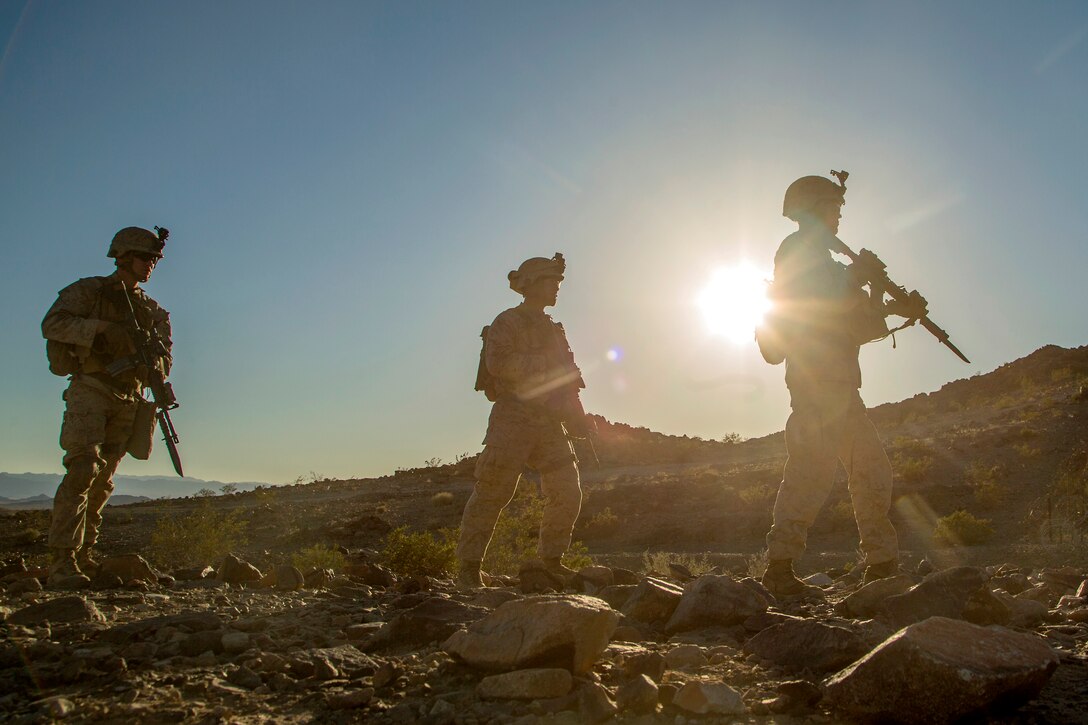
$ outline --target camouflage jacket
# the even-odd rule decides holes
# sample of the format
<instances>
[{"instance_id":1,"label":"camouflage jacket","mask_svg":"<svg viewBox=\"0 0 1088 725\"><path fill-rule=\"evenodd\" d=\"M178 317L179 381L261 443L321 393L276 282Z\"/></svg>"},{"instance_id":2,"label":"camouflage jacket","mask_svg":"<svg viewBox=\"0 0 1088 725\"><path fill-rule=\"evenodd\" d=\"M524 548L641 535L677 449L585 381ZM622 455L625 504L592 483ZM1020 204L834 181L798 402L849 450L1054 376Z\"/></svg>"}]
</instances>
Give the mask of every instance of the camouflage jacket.
<instances>
[{"instance_id":1,"label":"camouflage jacket","mask_svg":"<svg viewBox=\"0 0 1088 725\"><path fill-rule=\"evenodd\" d=\"M832 258L829 241L818 234L795 232L782 242L775 256L773 296L778 315L782 322L786 353L786 383L791 390L824 383L845 383L857 388L862 384L858 359L860 345L853 328L858 315L868 297L846 268Z\"/></svg>"},{"instance_id":2,"label":"camouflage jacket","mask_svg":"<svg viewBox=\"0 0 1088 725\"><path fill-rule=\"evenodd\" d=\"M500 313L489 327L485 347L485 363L489 373L496 379L499 399L513 397L520 401L552 407L551 399L566 394L575 393L584 386L580 371L576 365L562 326L544 312L528 308L523 304Z\"/></svg>"},{"instance_id":3,"label":"camouflage jacket","mask_svg":"<svg viewBox=\"0 0 1088 725\"><path fill-rule=\"evenodd\" d=\"M143 387L146 382L146 372L132 368L113 377L106 372L106 367L116 359L117 355L105 349L101 335L95 333L99 321L114 322L126 327L131 324L129 309L122 290L120 278L115 273L109 276L83 278L61 290L42 322L43 338L68 345L78 362L77 374L89 375L114 388L127 392L133 392ZM172 347L169 313L138 287L128 292L141 329L153 331L163 341L168 352ZM159 360L164 376L169 373L173 357L168 354Z\"/></svg>"}]
</instances>

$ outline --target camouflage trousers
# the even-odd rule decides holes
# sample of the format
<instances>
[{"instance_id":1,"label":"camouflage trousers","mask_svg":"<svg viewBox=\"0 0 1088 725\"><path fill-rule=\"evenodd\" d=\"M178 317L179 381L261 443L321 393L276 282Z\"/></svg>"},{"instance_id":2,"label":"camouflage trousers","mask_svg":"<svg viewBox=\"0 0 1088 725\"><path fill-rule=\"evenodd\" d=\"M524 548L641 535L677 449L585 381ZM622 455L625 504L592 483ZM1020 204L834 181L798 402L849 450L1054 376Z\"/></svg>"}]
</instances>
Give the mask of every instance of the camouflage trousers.
<instances>
[{"instance_id":1,"label":"camouflage trousers","mask_svg":"<svg viewBox=\"0 0 1088 725\"><path fill-rule=\"evenodd\" d=\"M60 436L61 447L65 450L64 461L66 472L54 497L49 542L51 548L76 549L93 546L97 540L102 520L102 511L114 489L112 478L125 451L132 431L138 404L132 399L115 393L97 381L75 377L65 393L66 408Z\"/></svg>"},{"instance_id":2,"label":"camouflage trousers","mask_svg":"<svg viewBox=\"0 0 1088 725\"><path fill-rule=\"evenodd\" d=\"M540 528L538 553L541 558L561 557L568 550L581 504L581 490L576 457L561 425L530 406L514 401L499 400L492 409L484 449L475 467L476 484L464 511L456 554L460 561L482 561L492 537L499 515L514 497L523 470L528 467L540 472L544 506Z\"/></svg>"},{"instance_id":3,"label":"camouflage trousers","mask_svg":"<svg viewBox=\"0 0 1088 725\"><path fill-rule=\"evenodd\" d=\"M860 536L860 547L866 558L865 566L898 560L897 534L889 519L892 488L892 470L887 456L857 390L850 385L828 384L814 390L791 390L793 410L786 424L785 435L788 458L774 507L772 527L766 538L770 560L797 559L804 553L808 531L829 494L838 461L842 461L848 476L848 488Z\"/></svg>"}]
</instances>

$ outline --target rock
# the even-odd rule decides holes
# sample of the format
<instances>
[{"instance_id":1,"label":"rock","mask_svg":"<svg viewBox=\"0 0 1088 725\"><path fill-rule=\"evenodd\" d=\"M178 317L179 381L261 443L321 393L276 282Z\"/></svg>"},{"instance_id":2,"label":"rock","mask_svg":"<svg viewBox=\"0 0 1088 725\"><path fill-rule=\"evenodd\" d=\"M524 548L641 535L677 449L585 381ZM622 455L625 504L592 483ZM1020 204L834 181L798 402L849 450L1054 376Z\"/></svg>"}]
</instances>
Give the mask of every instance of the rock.
<instances>
[{"instance_id":1,"label":"rock","mask_svg":"<svg viewBox=\"0 0 1088 725\"><path fill-rule=\"evenodd\" d=\"M701 715L706 714L740 715L746 713L746 708L742 700L741 694L725 683L719 683L699 681L690 681L672 698L672 705L687 712Z\"/></svg>"},{"instance_id":2,"label":"rock","mask_svg":"<svg viewBox=\"0 0 1088 725\"><path fill-rule=\"evenodd\" d=\"M646 636L639 628L628 625L618 625L614 631L612 637L612 641L623 642L641 642L647 640Z\"/></svg>"},{"instance_id":3,"label":"rock","mask_svg":"<svg viewBox=\"0 0 1088 725\"><path fill-rule=\"evenodd\" d=\"M223 634L221 640L221 644L224 651L230 654L239 654L247 650L250 644L250 635L244 632L231 631Z\"/></svg>"},{"instance_id":4,"label":"rock","mask_svg":"<svg viewBox=\"0 0 1088 725\"><path fill-rule=\"evenodd\" d=\"M798 672L807 670L822 674L840 669L864 655L869 649L860 635L848 629L812 620L796 620L775 625L760 632L746 642L743 650L745 654L755 655L761 660L768 660L790 671Z\"/></svg>"},{"instance_id":5,"label":"rock","mask_svg":"<svg viewBox=\"0 0 1088 725\"><path fill-rule=\"evenodd\" d=\"M1009 594L1016 595L1026 590L1031 587L1031 583L1025 574L1017 572L996 576L990 580L991 585L1002 589Z\"/></svg>"},{"instance_id":6,"label":"rock","mask_svg":"<svg viewBox=\"0 0 1088 725\"><path fill-rule=\"evenodd\" d=\"M835 610L845 616L857 618L869 618L877 615L886 599L906 593L915 583L913 578L908 575L898 575L877 580L865 585L842 600Z\"/></svg>"},{"instance_id":7,"label":"rock","mask_svg":"<svg viewBox=\"0 0 1088 725\"><path fill-rule=\"evenodd\" d=\"M1079 586L1084 578L1082 574L1069 566L1056 569L1044 569L1040 573L1043 582L1054 592L1059 595L1064 594L1073 594Z\"/></svg>"},{"instance_id":8,"label":"rock","mask_svg":"<svg viewBox=\"0 0 1088 725\"><path fill-rule=\"evenodd\" d=\"M75 714L77 708L74 702L67 698L59 696L54 696L40 700L36 703L39 707L43 715L52 719L63 719Z\"/></svg>"},{"instance_id":9,"label":"rock","mask_svg":"<svg viewBox=\"0 0 1088 725\"><path fill-rule=\"evenodd\" d=\"M105 618L94 603L75 595L61 597L48 601L28 606L9 615L6 620L8 624L27 625L39 625L45 622L53 623L104 622Z\"/></svg>"},{"instance_id":10,"label":"rock","mask_svg":"<svg viewBox=\"0 0 1088 725\"><path fill-rule=\"evenodd\" d=\"M479 620L490 613L486 609L439 597L430 597L417 605L397 613L365 643L368 650L392 645L421 644L444 640L466 624Z\"/></svg>"},{"instance_id":11,"label":"rock","mask_svg":"<svg viewBox=\"0 0 1088 725\"><path fill-rule=\"evenodd\" d=\"M217 614L210 612L184 612L178 614L155 617L139 620L114 627L102 633L99 639L116 644L124 644L146 638L158 632L169 628L187 632L217 630L222 627L222 620Z\"/></svg>"},{"instance_id":12,"label":"rock","mask_svg":"<svg viewBox=\"0 0 1088 725\"><path fill-rule=\"evenodd\" d=\"M594 565L583 568L572 578L571 586L578 591L593 595L614 584L614 576L612 570L605 566Z\"/></svg>"},{"instance_id":13,"label":"rock","mask_svg":"<svg viewBox=\"0 0 1088 725\"><path fill-rule=\"evenodd\" d=\"M884 603L883 614L894 626L900 628L933 616L961 619L972 595L985 585L988 576L981 568L963 566L946 569L929 574L922 581L903 594L887 598Z\"/></svg>"},{"instance_id":14,"label":"rock","mask_svg":"<svg viewBox=\"0 0 1088 725\"><path fill-rule=\"evenodd\" d=\"M218 653L223 651L222 638L222 632L215 630L209 631L201 631L192 633L180 641L180 651L182 655L194 657L208 651Z\"/></svg>"},{"instance_id":15,"label":"rock","mask_svg":"<svg viewBox=\"0 0 1088 725\"><path fill-rule=\"evenodd\" d=\"M794 680L780 683L777 687L778 696L770 709L774 712L782 713L808 711L812 709L823 697L823 690L816 684L806 680Z\"/></svg>"},{"instance_id":16,"label":"rock","mask_svg":"<svg viewBox=\"0 0 1088 725\"><path fill-rule=\"evenodd\" d=\"M369 687L361 689L345 692L332 693L328 696L326 701L329 707L333 709L354 709L365 706L370 703L374 696L374 688Z\"/></svg>"},{"instance_id":17,"label":"rock","mask_svg":"<svg viewBox=\"0 0 1088 725\"><path fill-rule=\"evenodd\" d=\"M934 617L902 629L859 661L828 679L825 684L826 696L832 705L855 717L904 722L948 722L984 708L1000 700L1004 709L1010 700L1026 700L1038 694L1058 664L1059 657L1039 637L1014 632L1000 627L984 627L949 618Z\"/></svg>"},{"instance_id":18,"label":"rock","mask_svg":"<svg viewBox=\"0 0 1088 725\"><path fill-rule=\"evenodd\" d=\"M619 665L626 677L636 677L640 675L646 675L656 683L660 683L667 667L665 657L658 652L645 651L624 655Z\"/></svg>"},{"instance_id":19,"label":"rock","mask_svg":"<svg viewBox=\"0 0 1088 725\"><path fill-rule=\"evenodd\" d=\"M592 723L598 723L606 721L618 712L618 707L611 699L607 690L600 684L593 682L589 682L580 689L578 702L579 714L583 722Z\"/></svg>"},{"instance_id":20,"label":"rock","mask_svg":"<svg viewBox=\"0 0 1088 725\"><path fill-rule=\"evenodd\" d=\"M152 584L158 584L158 574L143 557L137 554L124 554L103 559L95 576L96 580L100 578L116 577L126 584L133 581L142 581Z\"/></svg>"},{"instance_id":21,"label":"rock","mask_svg":"<svg viewBox=\"0 0 1088 725\"><path fill-rule=\"evenodd\" d=\"M1077 588L1075 595L1078 597L1088 597L1088 579L1083 579Z\"/></svg>"},{"instance_id":22,"label":"rock","mask_svg":"<svg viewBox=\"0 0 1088 725\"><path fill-rule=\"evenodd\" d=\"M471 665L487 669L514 669L547 663L571 669L576 675L587 672L606 647L619 618L618 614L600 600L582 595L544 595L507 602L482 619L451 635L441 646L446 652L463 660Z\"/></svg>"},{"instance_id":23,"label":"rock","mask_svg":"<svg viewBox=\"0 0 1088 725\"><path fill-rule=\"evenodd\" d=\"M518 573L519 587L521 592L525 594L552 592L562 592L565 588L565 582L563 578L546 570L542 561L538 560L530 560L522 565Z\"/></svg>"},{"instance_id":24,"label":"rock","mask_svg":"<svg viewBox=\"0 0 1088 725\"><path fill-rule=\"evenodd\" d=\"M1002 600L994 595L988 588L984 586L977 590L969 597L962 614L963 619L980 626L997 625L1007 625L1011 617L1009 607L1004 604Z\"/></svg>"},{"instance_id":25,"label":"rock","mask_svg":"<svg viewBox=\"0 0 1088 725\"><path fill-rule=\"evenodd\" d=\"M262 577L261 571L251 564L239 558L233 554L228 554L224 559L217 573L216 579L225 583L236 584L259 582Z\"/></svg>"},{"instance_id":26,"label":"rock","mask_svg":"<svg viewBox=\"0 0 1088 725\"><path fill-rule=\"evenodd\" d=\"M36 577L25 576L17 579L8 585L5 590L8 595L14 597L19 597L24 594L44 591L40 581Z\"/></svg>"},{"instance_id":27,"label":"rock","mask_svg":"<svg viewBox=\"0 0 1088 725\"><path fill-rule=\"evenodd\" d=\"M680 587L660 579L647 577L637 585L623 606L622 611L627 618L637 621L647 623L662 622L668 620L679 604L684 592Z\"/></svg>"},{"instance_id":28,"label":"rock","mask_svg":"<svg viewBox=\"0 0 1088 725\"><path fill-rule=\"evenodd\" d=\"M637 588L637 585L615 585L606 587L596 592L595 596L605 601L614 609L621 610L630 599L632 595Z\"/></svg>"},{"instance_id":29,"label":"rock","mask_svg":"<svg viewBox=\"0 0 1088 725\"><path fill-rule=\"evenodd\" d=\"M370 657L352 645L345 644L333 647L319 648L300 653L300 655L307 655L312 663L323 661L342 674L350 678L362 677L374 674L378 668L378 664ZM311 671L316 671L316 666Z\"/></svg>"},{"instance_id":30,"label":"rock","mask_svg":"<svg viewBox=\"0 0 1088 725\"><path fill-rule=\"evenodd\" d=\"M834 581L830 576L823 572L817 572L804 578L803 581L810 585L820 587L828 587L833 585Z\"/></svg>"},{"instance_id":31,"label":"rock","mask_svg":"<svg viewBox=\"0 0 1088 725\"><path fill-rule=\"evenodd\" d=\"M1066 616L1071 621L1079 623L1084 623L1088 622L1088 607L1082 607L1080 608L1074 609L1068 612Z\"/></svg>"},{"instance_id":32,"label":"rock","mask_svg":"<svg viewBox=\"0 0 1088 725\"><path fill-rule=\"evenodd\" d=\"M617 694L617 706L622 710L642 714L655 711L658 703L658 687L652 679L644 674L639 674L622 684L619 688Z\"/></svg>"},{"instance_id":33,"label":"rock","mask_svg":"<svg viewBox=\"0 0 1088 725\"><path fill-rule=\"evenodd\" d=\"M742 624L745 630L749 632L758 632L771 626L789 621L799 621L801 618L777 612L768 611L764 611L746 617Z\"/></svg>"},{"instance_id":34,"label":"rock","mask_svg":"<svg viewBox=\"0 0 1088 725\"><path fill-rule=\"evenodd\" d=\"M701 647L692 644L688 644L672 648L665 654L664 659L666 664L669 669L679 669L696 668L704 666L709 662Z\"/></svg>"},{"instance_id":35,"label":"rock","mask_svg":"<svg viewBox=\"0 0 1088 725\"><path fill-rule=\"evenodd\" d=\"M635 585L639 584L642 578L639 574L631 570L619 567L612 568L614 584L619 585Z\"/></svg>"},{"instance_id":36,"label":"rock","mask_svg":"<svg viewBox=\"0 0 1088 725\"><path fill-rule=\"evenodd\" d=\"M255 689L263 685L263 680L257 673L245 666L241 666L227 674L227 681L233 684L250 690Z\"/></svg>"},{"instance_id":37,"label":"rock","mask_svg":"<svg viewBox=\"0 0 1088 725\"><path fill-rule=\"evenodd\" d=\"M665 630L671 633L717 625L726 626L743 622L747 617L766 610L769 602L754 589L725 575L705 575L686 585L681 600L666 624Z\"/></svg>"},{"instance_id":38,"label":"rock","mask_svg":"<svg viewBox=\"0 0 1088 725\"><path fill-rule=\"evenodd\" d=\"M332 680L341 676L341 674L337 667L330 662L328 658L319 656L313 658L312 663L313 667L312 676L315 680L322 681Z\"/></svg>"},{"instance_id":39,"label":"rock","mask_svg":"<svg viewBox=\"0 0 1088 725\"><path fill-rule=\"evenodd\" d=\"M282 591L296 591L303 588L306 584L306 579L300 570L291 565L278 565L260 580L261 587L271 588L272 587Z\"/></svg>"},{"instance_id":40,"label":"rock","mask_svg":"<svg viewBox=\"0 0 1088 725\"><path fill-rule=\"evenodd\" d=\"M565 695L571 691L573 684L573 678L568 670L555 668L520 669L483 678L476 689L477 695L484 699L510 699L531 700L553 698Z\"/></svg>"},{"instance_id":41,"label":"rock","mask_svg":"<svg viewBox=\"0 0 1088 725\"><path fill-rule=\"evenodd\" d=\"M204 566L202 567L190 567L173 570L172 574L177 581L194 581L207 579L215 576L215 570L210 566Z\"/></svg>"},{"instance_id":42,"label":"rock","mask_svg":"<svg viewBox=\"0 0 1088 725\"><path fill-rule=\"evenodd\" d=\"M993 593L1005 606L1009 614L1009 625L1015 627L1033 627L1043 622L1048 613L1047 605L1031 599L1010 595L1000 590Z\"/></svg>"},{"instance_id":43,"label":"rock","mask_svg":"<svg viewBox=\"0 0 1088 725\"><path fill-rule=\"evenodd\" d=\"M485 608L490 610L494 609L508 601L520 598L518 594L511 591L500 589L485 589L473 596L468 602L472 605Z\"/></svg>"}]
</instances>

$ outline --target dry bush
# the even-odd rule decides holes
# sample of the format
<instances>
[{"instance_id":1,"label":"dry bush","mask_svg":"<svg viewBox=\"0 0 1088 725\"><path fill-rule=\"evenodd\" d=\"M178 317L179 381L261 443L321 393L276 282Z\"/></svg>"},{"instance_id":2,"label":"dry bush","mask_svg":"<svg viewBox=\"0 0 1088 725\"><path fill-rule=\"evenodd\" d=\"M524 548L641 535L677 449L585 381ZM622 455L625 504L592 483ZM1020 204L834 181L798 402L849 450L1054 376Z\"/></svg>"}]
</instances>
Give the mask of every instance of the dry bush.
<instances>
[{"instance_id":1,"label":"dry bush","mask_svg":"<svg viewBox=\"0 0 1088 725\"><path fill-rule=\"evenodd\" d=\"M319 543L293 553L291 557L292 565L304 572L313 569L331 569L335 571L342 570L346 562L345 557L339 549Z\"/></svg>"},{"instance_id":2,"label":"dry bush","mask_svg":"<svg viewBox=\"0 0 1088 725\"><path fill-rule=\"evenodd\" d=\"M916 484L925 481L933 464L933 460L928 454L916 457L898 452L892 456L891 463L896 476L904 483Z\"/></svg>"},{"instance_id":3,"label":"dry bush","mask_svg":"<svg viewBox=\"0 0 1088 725\"><path fill-rule=\"evenodd\" d=\"M456 530L448 529L440 529L437 536L429 532L409 532L406 526L401 526L388 534L385 538L382 553L383 562L398 576L415 576L420 575L437 577L448 576L454 571L456 564L455 550L457 541Z\"/></svg>"},{"instance_id":4,"label":"dry bush","mask_svg":"<svg viewBox=\"0 0 1088 725\"><path fill-rule=\"evenodd\" d=\"M769 551L765 548L754 554L747 557L747 571L749 576L757 580L761 579L769 564Z\"/></svg>"},{"instance_id":5,"label":"dry bush","mask_svg":"<svg viewBox=\"0 0 1088 725\"><path fill-rule=\"evenodd\" d=\"M149 553L152 560L160 565L170 568L188 565L203 565L217 563L227 554L246 544L247 522L241 518L241 510L235 509L219 513L207 504L185 516L176 515L160 519L152 533Z\"/></svg>"},{"instance_id":6,"label":"dry bush","mask_svg":"<svg viewBox=\"0 0 1088 725\"><path fill-rule=\"evenodd\" d=\"M678 564L685 567L696 577L709 573L715 566L707 553L691 554L693 553L651 552L647 551L643 553L642 564L642 570L648 574L669 575L669 564Z\"/></svg>"},{"instance_id":7,"label":"dry bush","mask_svg":"<svg viewBox=\"0 0 1088 725\"><path fill-rule=\"evenodd\" d=\"M976 502L985 509L997 508L1004 504L1010 493L1008 486L1004 482L1006 471L1002 465L988 465L980 461L974 461L965 472L965 478L967 485L971 488Z\"/></svg>"},{"instance_id":8,"label":"dry bush","mask_svg":"<svg viewBox=\"0 0 1088 725\"><path fill-rule=\"evenodd\" d=\"M757 484L740 490L739 495L742 501L749 506L755 508L768 508L772 506L777 495L777 485L773 486L762 484Z\"/></svg>"},{"instance_id":9,"label":"dry bush","mask_svg":"<svg viewBox=\"0 0 1088 725\"><path fill-rule=\"evenodd\" d=\"M939 545L950 546L971 546L983 544L990 540L994 533L990 520L978 518L964 510L958 510L937 520L937 524L933 534L933 541Z\"/></svg>"},{"instance_id":10,"label":"dry bush","mask_svg":"<svg viewBox=\"0 0 1088 725\"><path fill-rule=\"evenodd\" d=\"M434 505L441 505L443 506L452 504L454 501L454 495L450 492L441 492L434 494L431 498L431 503Z\"/></svg>"}]
</instances>

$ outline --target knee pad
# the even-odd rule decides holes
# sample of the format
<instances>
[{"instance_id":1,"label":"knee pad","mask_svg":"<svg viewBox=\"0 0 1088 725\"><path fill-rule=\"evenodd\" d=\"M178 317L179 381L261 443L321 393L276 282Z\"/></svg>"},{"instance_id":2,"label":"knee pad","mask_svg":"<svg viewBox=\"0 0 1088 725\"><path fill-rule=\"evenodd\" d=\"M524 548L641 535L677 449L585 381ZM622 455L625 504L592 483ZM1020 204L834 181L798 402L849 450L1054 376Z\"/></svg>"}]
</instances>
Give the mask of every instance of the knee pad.
<instances>
[{"instance_id":1,"label":"knee pad","mask_svg":"<svg viewBox=\"0 0 1088 725\"><path fill-rule=\"evenodd\" d=\"M73 458L65 462L66 470L70 475L91 480L97 475L103 465L103 461L95 456L87 455L82 455Z\"/></svg>"}]
</instances>

